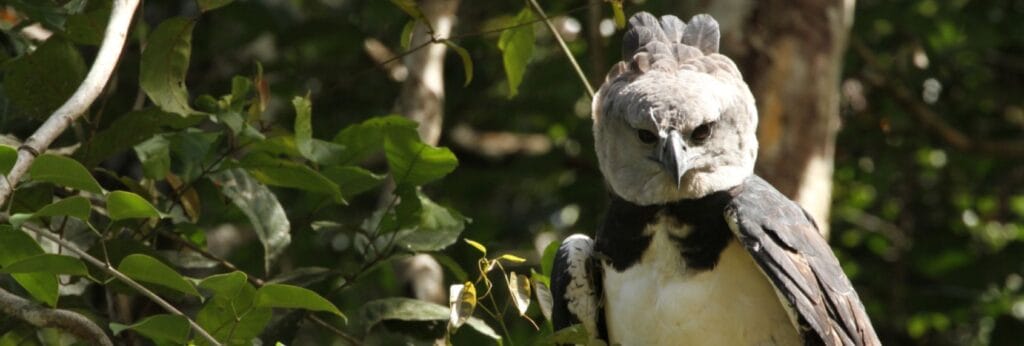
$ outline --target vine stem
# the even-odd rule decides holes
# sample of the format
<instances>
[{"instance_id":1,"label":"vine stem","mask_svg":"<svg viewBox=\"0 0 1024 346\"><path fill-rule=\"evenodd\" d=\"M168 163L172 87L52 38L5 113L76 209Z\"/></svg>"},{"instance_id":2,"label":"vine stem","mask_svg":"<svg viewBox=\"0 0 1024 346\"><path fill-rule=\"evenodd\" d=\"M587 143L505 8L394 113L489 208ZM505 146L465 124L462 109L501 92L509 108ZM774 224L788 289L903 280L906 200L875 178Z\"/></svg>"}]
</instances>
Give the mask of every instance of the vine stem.
<instances>
[{"instance_id":1,"label":"vine stem","mask_svg":"<svg viewBox=\"0 0 1024 346\"><path fill-rule=\"evenodd\" d=\"M170 313L180 316L186 319L194 331L207 342L212 345L218 346L222 345L215 338L188 316L159 296L136 281L126 275L115 269L107 263L92 256L80 249L74 244L61 238L46 230L40 229L26 224L21 227L47 239L48 239L75 253L83 259L109 274L117 278L137 291L150 299Z\"/></svg>"},{"instance_id":2,"label":"vine stem","mask_svg":"<svg viewBox=\"0 0 1024 346\"><path fill-rule=\"evenodd\" d=\"M140 0L114 0L111 13L101 46L89 72L81 84L66 102L62 105L19 147L17 160L5 179L0 179L0 206L8 199L21 177L25 174L38 155L46 150L51 143L88 109L104 89L119 61L132 20Z\"/></svg>"},{"instance_id":3,"label":"vine stem","mask_svg":"<svg viewBox=\"0 0 1024 346\"><path fill-rule=\"evenodd\" d=\"M591 99L595 97L595 92L589 81L562 37L536 0L528 0L529 5L538 16L541 17L548 28L556 39L580 79L581 82L586 89Z\"/></svg>"}]
</instances>

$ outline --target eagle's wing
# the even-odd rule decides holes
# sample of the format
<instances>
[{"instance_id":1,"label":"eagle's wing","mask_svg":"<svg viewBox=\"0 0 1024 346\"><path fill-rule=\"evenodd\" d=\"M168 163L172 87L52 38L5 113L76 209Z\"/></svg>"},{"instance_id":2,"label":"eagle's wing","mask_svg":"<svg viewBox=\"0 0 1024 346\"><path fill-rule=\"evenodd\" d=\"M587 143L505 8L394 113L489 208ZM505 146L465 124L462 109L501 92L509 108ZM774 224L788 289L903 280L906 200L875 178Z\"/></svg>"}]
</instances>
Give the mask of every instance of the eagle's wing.
<instances>
[{"instance_id":1,"label":"eagle's wing","mask_svg":"<svg viewBox=\"0 0 1024 346\"><path fill-rule=\"evenodd\" d=\"M600 268L595 266L593 254L594 241L585 235L574 234L563 241L556 253L551 275L551 287L553 304L552 315L553 326L555 331L577 324L582 324L593 340L603 334L599 328L603 327L603 310L601 306L600 275Z\"/></svg>"},{"instance_id":2,"label":"eagle's wing","mask_svg":"<svg viewBox=\"0 0 1024 346\"><path fill-rule=\"evenodd\" d=\"M784 196L761 178L753 176L744 183L725 211L725 217L732 231L759 265L762 271L773 284L787 310L808 344L843 345L881 345L861 302L851 283L842 270L839 263L811 217L798 205Z\"/></svg>"}]
</instances>

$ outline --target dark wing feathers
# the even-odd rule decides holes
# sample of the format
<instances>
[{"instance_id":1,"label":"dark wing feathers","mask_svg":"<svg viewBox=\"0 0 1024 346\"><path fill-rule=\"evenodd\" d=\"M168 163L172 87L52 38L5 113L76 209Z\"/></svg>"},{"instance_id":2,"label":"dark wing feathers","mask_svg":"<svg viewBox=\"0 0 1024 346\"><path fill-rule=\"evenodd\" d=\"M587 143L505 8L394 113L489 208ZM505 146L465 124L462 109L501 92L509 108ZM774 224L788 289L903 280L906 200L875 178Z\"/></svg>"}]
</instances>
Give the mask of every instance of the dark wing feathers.
<instances>
[{"instance_id":1,"label":"dark wing feathers","mask_svg":"<svg viewBox=\"0 0 1024 346\"><path fill-rule=\"evenodd\" d=\"M843 345L881 345L860 300L827 243L820 235L816 225L804 210L784 196L759 177L753 176L746 181L726 210L726 217L737 226L733 231L752 256L795 314L808 344Z\"/></svg>"},{"instance_id":2,"label":"dark wing feathers","mask_svg":"<svg viewBox=\"0 0 1024 346\"><path fill-rule=\"evenodd\" d=\"M564 239L555 255L550 281L551 285L553 307L552 312L552 323L555 331L577 324L582 324L593 339L606 337L604 326L603 308L601 308L601 278L600 271L594 267L595 261L593 254L594 243L592 239L583 235L576 234Z\"/></svg>"}]
</instances>

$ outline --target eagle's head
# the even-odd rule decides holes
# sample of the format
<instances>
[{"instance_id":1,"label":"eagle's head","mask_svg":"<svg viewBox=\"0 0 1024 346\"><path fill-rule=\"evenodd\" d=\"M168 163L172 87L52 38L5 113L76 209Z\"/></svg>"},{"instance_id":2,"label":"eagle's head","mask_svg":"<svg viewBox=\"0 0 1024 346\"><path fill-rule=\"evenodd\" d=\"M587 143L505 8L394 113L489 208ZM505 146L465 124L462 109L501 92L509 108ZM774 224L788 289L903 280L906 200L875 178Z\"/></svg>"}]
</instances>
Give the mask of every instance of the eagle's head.
<instances>
[{"instance_id":1,"label":"eagle's head","mask_svg":"<svg viewBox=\"0 0 1024 346\"><path fill-rule=\"evenodd\" d=\"M623 38L623 60L612 68L592 104L596 150L601 170L615 193L628 201L641 205L660 204L684 199L697 198L738 185L753 172L758 146L756 135L757 113L753 97L736 66L728 57L717 53L720 35L718 23L709 15L697 15L687 24L674 16L663 16L660 21L649 13L641 12L630 18L630 26Z\"/></svg>"}]
</instances>

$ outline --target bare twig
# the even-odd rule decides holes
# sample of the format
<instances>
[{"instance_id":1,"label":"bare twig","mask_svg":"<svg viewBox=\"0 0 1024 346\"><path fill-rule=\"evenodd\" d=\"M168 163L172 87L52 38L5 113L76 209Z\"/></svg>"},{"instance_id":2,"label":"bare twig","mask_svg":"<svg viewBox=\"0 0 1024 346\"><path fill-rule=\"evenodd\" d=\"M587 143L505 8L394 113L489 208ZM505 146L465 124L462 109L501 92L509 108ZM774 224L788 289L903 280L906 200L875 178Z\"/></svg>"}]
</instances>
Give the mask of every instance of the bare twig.
<instances>
[{"instance_id":1,"label":"bare twig","mask_svg":"<svg viewBox=\"0 0 1024 346\"><path fill-rule=\"evenodd\" d=\"M528 0L530 5L533 10L545 23L560 45L564 53L570 62L587 91L589 96L593 99L595 92L589 81L562 37L551 21L540 6L535 0Z\"/></svg>"},{"instance_id":2,"label":"bare twig","mask_svg":"<svg viewBox=\"0 0 1024 346\"><path fill-rule=\"evenodd\" d=\"M307 314L306 318L328 330L332 332L338 336L342 338L351 345L362 345L363 343L357 339L349 335L343 331L331 325L325 321L316 316L311 314Z\"/></svg>"},{"instance_id":3,"label":"bare twig","mask_svg":"<svg viewBox=\"0 0 1024 346\"><path fill-rule=\"evenodd\" d=\"M36 304L27 299L21 297L0 288L0 312L20 319L38 328L56 328L73 334L81 341L96 345L111 346L114 345L103 330L92 321L78 313L68 310L47 308Z\"/></svg>"},{"instance_id":4,"label":"bare twig","mask_svg":"<svg viewBox=\"0 0 1024 346\"><path fill-rule=\"evenodd\" d=\"M76 254L81 258L93 265L123 282L131 287L138 292L144 295L170 313L180 316L186 319L196 333L209 344L218 346L221 345L218 341L192 319L159 296L136 281L110 266L109 264L96 258L84 251L80 249L74 244L61 238L47 230L41 229L28 224L24 224L22 228L48 239L58 244Z\"/></svg>"},{"instance_id":5,"label":"bare twig","mask_svg":"<svg viewBox=\"0 0 1024 346\"><path fill-rule=\"evenodd\" d=\"M6 201L14 189L14 186L27 171L36 157L47 149L49 145L89 108L104 88L118 63L134 13L140 0L113 0L113 6L102 44L92 67L83 82L69 99L49 117L43 125L19 147L17 161L5 179L0 179L0 206Z\"/></svg>"},{"instance_id":6,"label":"bare twig","mask_svg":"<svg viewBox=\"0 0 1024 346\"><path fill-rule=\"evenodd\" d=\"M862 74L867 82L876 87L886 90L895 100L900 105L929 130L953 147L959 150L981 153L987 155L1006 157L1024 157L1024 140L988 140L973 138L943 120L942 116L926 105L918 98L904 85L883 76L886 72L877 61L874 53L862 42L858 40L852 40L852 46L868 67L878 72L866 72Z\"/></svg>"}]
</instances>

